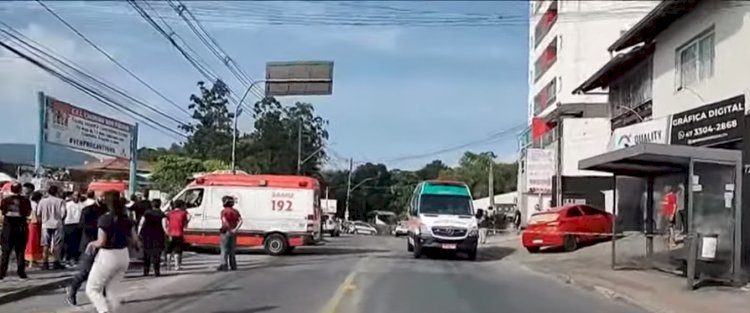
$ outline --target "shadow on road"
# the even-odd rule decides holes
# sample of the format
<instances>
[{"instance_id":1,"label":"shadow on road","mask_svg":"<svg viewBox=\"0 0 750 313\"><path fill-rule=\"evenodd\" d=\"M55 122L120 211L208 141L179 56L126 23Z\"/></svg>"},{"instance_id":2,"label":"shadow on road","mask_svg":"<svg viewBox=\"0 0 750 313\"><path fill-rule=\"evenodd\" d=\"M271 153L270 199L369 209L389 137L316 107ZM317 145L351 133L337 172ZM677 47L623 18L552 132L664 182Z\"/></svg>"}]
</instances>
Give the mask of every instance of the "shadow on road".
<instances>
[{"instance_id":1,"label":"shadow on road","mask_svg":"<svg viewBox=\"0 0 750 313\"><path fill-rule=\"evenodd\" d=\"M278 306L268 305L264 305L264 306L249 308L234 310L227 310L215 311L212 313L256 313L269 311L278 308Z\"/></svg>"},{"instance_id":2,"label":"shadow on road","mask_svg":"<svg viewBox=\"0 0 750 313\"><path fill-rule=\"evenodd\" d=\"M233 288L221 288L206 290L200 290L189 292L171 294L148 298L140 299L136 299L123 301L124 304L140 303L145 302L157 301L164 300L181 300L187 298L202 296L215 293L226 291L233 291L240 290L240 288L235 287Z\"/></svg>"},{"instance_id":3,"label":"shadow on road","mask_svg":"<svg viewBox=\"0 0 750 313\"><path fill-rule=\"evenodd\" d=\"M318 247L314 248L305 248L297 250L287 257L293 257L296 255L338 255L361 254L387 252L390 250L380 249L365 249L353 248L355 249L340 248Z\"/></svg>"}]
</instances>

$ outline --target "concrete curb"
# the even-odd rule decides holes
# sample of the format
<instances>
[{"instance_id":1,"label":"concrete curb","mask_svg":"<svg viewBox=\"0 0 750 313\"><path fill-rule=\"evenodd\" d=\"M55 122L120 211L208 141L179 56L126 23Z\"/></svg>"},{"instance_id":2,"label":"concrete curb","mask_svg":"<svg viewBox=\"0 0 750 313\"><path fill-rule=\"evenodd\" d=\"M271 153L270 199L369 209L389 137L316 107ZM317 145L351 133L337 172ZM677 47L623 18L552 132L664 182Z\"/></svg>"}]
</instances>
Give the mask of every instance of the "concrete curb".
<instances>
[{"instance_id":1,"label":"concrete curb","mask_svg":"<svg viewBox=\"0 0 750 313\"><path fill-rule=\"evenodd\" d=\"M0 295L0 305L6 304L15 301L34 296L41 293L61 288L67 285L71 282L73 277L69 276L70 277L61 277L56 279L52 279L47 282L33 286L34 287L23 288Z\"/></svg>"}]
</instances>

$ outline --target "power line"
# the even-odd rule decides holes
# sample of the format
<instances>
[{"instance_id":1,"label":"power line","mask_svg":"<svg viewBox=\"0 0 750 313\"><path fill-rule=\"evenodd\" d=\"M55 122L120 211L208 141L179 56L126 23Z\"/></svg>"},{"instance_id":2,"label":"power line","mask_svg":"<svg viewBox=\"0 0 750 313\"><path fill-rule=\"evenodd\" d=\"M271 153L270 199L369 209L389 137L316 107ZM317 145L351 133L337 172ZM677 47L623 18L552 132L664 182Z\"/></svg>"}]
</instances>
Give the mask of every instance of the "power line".
<instances>
[{"instance_id":1,"label":"power line","mask_svg":"<svg viewBox=\"0 0 750 313\"><path fill-rule=\"evenodd\" d=\"M213 82L222 79L216 74L206 65L201 64L197 59L185 51L185 49L176 42L173 36L181 39L185 44L186 42L171 27L168 23L162 19L162 21L169 30L169 33L151 17L149 13L144 10L135 0L128 0L128 3L138 12L140 16L160 34L167 39L172 46L177 49L184 58L201 74L207 79ZM228 98L233 104L237 105L238 102L236 97L237 93L232 90L227 84L226 86L229 92ZM161 20L161 16L155 10L155 13ZM186 44L191 51L194 51Z\"/></svg>"},{"instance_id":2,"label":"power line","mask_svg":"<svg viewBox=\"0 0 750 313\"><path fill-rule=\"evenodd\" d=\"M0 46L8 50L16 55L48 73L88 95L115 110L125 114L136 120L141 122L157 131L161 132L173 138L177 138L184 139L186 136L138 112L128 108L128 106L113 100L91 86L87 86L83 83L76 80L57 71L26 54L10 46L4 42L0 41ZM29 53L41 58L39 54L29 50Z\"/></svg>"},{"instance_id":3,"label":"power line","mask_svg":"<svg viewBox=\"0 0 750 313\"><path fill-rule=\"evenodd\" d=\"M483 139L471 141L466 143L444 148L427 153L410 155L381 162L382 163L387 163L391 164L409 160L425 158L442 154L466 148L477 145L487 144L501 140L508 136L513 134L526 128L526 124L520 124L510 128L494 133Z\"/></svg>"},{"instance_id":4,"label":"power line","mask_svg":"<svg viewBox=\"0 0 750 313\"><path fill-rule=\"evenodd\" d=\"M190 116L192 115L181 106L169 99L163 94L157 90L134 73L118 61L107 52L101 48L73 26L40 0L36 1L40 5L64 25L87 43L128 74L150 90L182 112Z\"/></svg>"},{"instance_id":5,"label":"power line","mask_svg":"<svg viewBox=\"0 0 750 313\"><path fill-rule=\"evenodd\" d=\"M194 57L189 54L174 40L173 36L178 36L170 26L165 23L165 27L166 25L170 31L169 33L163 28L142 8L133 0L128 0L128 2L146 22L154 28L160 34L166 38L174 48L176 48L185 59L202 75L206 78L212 81L219 77L211 71L208 67L203 65L196 61Z\"/></svg>"},{"instance_id":6,"label":"power line","mask_svg":"<svg viewBox=\"0 0 750 313\"><path fill-rule=\"evenodd\" d=\"M142 101L131 96L127 93L115 87L112 87L113 84L95 76L81 69L82 67L74 62L56 53L52 49L33 40L24 35L9 25L0 21L0 24L11 30L9 31L0 29L0 31L4 33L19 43L46 56L47 57L60 64L75 71L79 75L81 75L122 96L137 104L150 110L182 126L186 124ZM49 53L41 49L45 49L52 52ZM33 43L34 45L29 44L29 42Z\"/></svg>"},{"instance_id":7,"label":"power line","mask_svg":"<svg viewBox=\"0 0 750 313\"><path fill-rule=\"evenodd\" d=\"M229 70L237 79L240 83L245 85L246 88L256 82L255 80L243 71L223 48L219 45L217 40L212 36L186 5L179 1L170 1L168 3L176 13L180 16L190 29L199 39ZM257 97L263 98L264 94L255 89L250 91Z\"/></svg>"}]
</instances>

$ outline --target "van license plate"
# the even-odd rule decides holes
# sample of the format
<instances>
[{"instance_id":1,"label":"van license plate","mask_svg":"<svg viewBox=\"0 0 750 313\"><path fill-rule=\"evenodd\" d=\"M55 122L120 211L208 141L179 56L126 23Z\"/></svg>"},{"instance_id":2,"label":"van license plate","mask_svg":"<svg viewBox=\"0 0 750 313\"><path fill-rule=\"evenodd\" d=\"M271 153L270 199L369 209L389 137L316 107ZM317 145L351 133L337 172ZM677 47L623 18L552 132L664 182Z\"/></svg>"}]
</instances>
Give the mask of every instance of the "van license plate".
<instances>
[{"instance_id":1,"label":"van license plate","mask_svg":"<svg viewBox=\"0 0 750 313\"><path fill-rule=\"evenodd\" d=\"M539 244L543 243L543 240L541 239L536 239L531 242L534 244Z\"/></svg>"},{"instance_id":2,"label":"van license plate","mask_svg":"<svg viewBox=\"0 0 750 313\"><path fill-rule=\"evenodd\" d=\"M456 248L456 244L442 244L442 249L451 250L455 250Z\"/></svg>"}]
</instances>

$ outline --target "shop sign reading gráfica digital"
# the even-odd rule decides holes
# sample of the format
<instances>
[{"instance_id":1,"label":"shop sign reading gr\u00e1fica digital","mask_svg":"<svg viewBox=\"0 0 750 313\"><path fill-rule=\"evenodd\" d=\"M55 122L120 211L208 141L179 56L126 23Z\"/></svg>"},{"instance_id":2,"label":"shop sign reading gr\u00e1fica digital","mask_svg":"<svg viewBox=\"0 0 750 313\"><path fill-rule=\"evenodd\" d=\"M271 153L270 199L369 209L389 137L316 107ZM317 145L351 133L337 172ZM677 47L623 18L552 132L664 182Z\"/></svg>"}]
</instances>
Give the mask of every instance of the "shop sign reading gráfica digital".
<instances>
[{"instance_id":1,"label":"shop sign reading gr\u00e1fica digital","mask_svg":"<svg viewBox=\"0 0 750 313\"><path fill-rule=\"evenodd\" d=\"M741 95L679 113L673 115L671 125L671 144L684 145L703 146L714 145L742 139L744 128L745 102L745 95Z\"/></svg>"}]
</instances>

